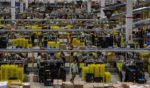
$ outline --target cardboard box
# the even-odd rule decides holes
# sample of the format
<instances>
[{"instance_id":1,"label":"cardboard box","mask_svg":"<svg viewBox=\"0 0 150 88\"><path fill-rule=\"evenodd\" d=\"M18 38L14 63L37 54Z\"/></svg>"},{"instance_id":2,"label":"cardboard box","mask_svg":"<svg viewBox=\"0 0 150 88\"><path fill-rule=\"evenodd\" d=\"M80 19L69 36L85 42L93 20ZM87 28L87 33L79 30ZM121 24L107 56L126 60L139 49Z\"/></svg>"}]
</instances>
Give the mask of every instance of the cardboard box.
<instances>
[{"instance_id":1,"label":"cardboard box","mask_svg":"<svg viewBox=\"0 0 150 88\"><path fill-rule=\"evenodd\" d=\"M33 76L33 82L39 82L39 78L38 75L34 75L36 76Z\"/></svg>"},{"instance_id":2,"label":"cardboard box","mask_svg":"<svg viewBox=\"0 0 150 88\"><path fill-rule=\"evenodd\" d=\"M62 88L74 88L74 87L73 83L69 82L65 82L62 84Z\"/></svg>"},{"instance_id":3,"label":"cardboard box","mask_svg":"<svg viewBox=\"0 0 150 88\"><path fill-rule=\"evenodd\" d=\"M25 88L30 88L30 83L22 83L22 87Z\"/></svg>"},{"instance_id":4,"label":"cardboard box","mask_svg":"<svg viewBox=\"0 0 150 88\"><path fill-rule=\"evenodd\" d=\"M85 88L94 88L93 83L89 83L87 84L86 84L82 87Z\"/></svg>"},{"instance_id":5,"label":"cardboard box","mask_svg":"<svg viewBox=\"0 0 150 88\"><path fill-rule=\"evenodd\" d=\"M70 56L65 56L65 58L66 62L70 62Z\"/></svg>"},{"instance_id":6,"label":"cardboard box","mask_svg":"<svg viewBox=\"0 0 150 88\"><path fill-rule=\"evenodd\" d=\"M80 50L85 50L87 48L84 46L80 46Z\"/></svg>"},{"instance_id":7,"label":"cardboard box","mask_svg":"<svg viewBox=\"0 0 150 88\"><path fill-rule=\"evenodd\" d=\"M114 85L110 83L108 84L104 84L104 88L112 88L113 86Z\"/></svg>"},{"instance_id":8,"label":"cardboard box","mask_svg":"<svg viewBox=\"0 0 150 88\"><path fill-rule=\"evenodd\" d=\"M11 86L8 88L22 88L22 86Z\"/></svg>"},{"instance_id":9,"label":"cardboard box","mask_svg":"<svg viewBox=\"0 0 150 88\"><path fill-rule=\"evenodd\" d=\"M62 85L63 81L61 80L56 80L56 78L53 82L53 84L54 88L62 88Z\"/></svg>"},{"instance_id":10,"label":"cardboard box","mask_svg":"<svg viewBox=\"0 0 150 88\"><path fill-rule=\"evenodd\" d=\"M54 86L57 85L57 80L55 79L54 78L53 83Z\"/></svg>"},{"instance_id":11,"label":"cardboard box","mask_svg":"<svg viewBox=\"0 0 150 88\"><path fill-rule=\"evenodd\" d=\"M150 88L150 85L144 85L144 88Z\"/></svg>"},{"instance_id":12,"label":"cardboard box","mask_svg":"<svg viewBox=\"0 0 150 88\"><path fill-rule=\"evenodd\" d=\"M83 88L83 86L85 83L86 82L80 81L74 81L74 88Z\"/></svg>"},{"instance_id":13,"label":"cardboard box","mask_svg":"<svg viewBox=\"0 0 150 88\"><path fill-rule=\"evenodd\" d=\"M57 84L58 83L59 86L60 84L62 86L63 81L62 80L58 80Z\"/></svg>"},{"instance_id":14,"label":"cardboard box","mask_svg":"<svg viewBox=\"0 0 150 88\"><path fill-rule=\"evenodd\" d=\"M94 85L94 88L104 88L104 84L102 83L94 83L93 87Z\"/></svg>"},{"instance_id":15,"label":"cardboard box","mask_svg":"<svg viewBox=\"0 0 150 88\"><path fill-rule=\"evenodd\" d=\"M60 49L62 49L66 50L67 48L66 44L60 44Z\"/></svg>"},{"instance_id":16,"label":"cardboard box","mask_svg":"<svg viewBox=\"0 0 150 88\"><path fill-rule=\"evenodd\" d=\"M122 82L122 87L124 88L128 88L135 83L128 82L124 82L123 84Z\"/></svg>"},{"instance_id":17,"label":"cardboard box","mask_svg":"<svg viewBox=\"0 0 150 88\"><path fill-rule=\"evenodd\" d=\"M114 84L112 88L121 88L122 86L123 85L115 84Z\"/></svg>"},{"instance_id":18,"label":"cardboard box","mask_svg":"<svg viewBox=\"0 0 150 88\"><path fill-rule=\"evenodd\" d=\"M107 56L107 60L110 61L114 61L118 58L114 55L110 56Z\"/></svg>"}]
</instances>

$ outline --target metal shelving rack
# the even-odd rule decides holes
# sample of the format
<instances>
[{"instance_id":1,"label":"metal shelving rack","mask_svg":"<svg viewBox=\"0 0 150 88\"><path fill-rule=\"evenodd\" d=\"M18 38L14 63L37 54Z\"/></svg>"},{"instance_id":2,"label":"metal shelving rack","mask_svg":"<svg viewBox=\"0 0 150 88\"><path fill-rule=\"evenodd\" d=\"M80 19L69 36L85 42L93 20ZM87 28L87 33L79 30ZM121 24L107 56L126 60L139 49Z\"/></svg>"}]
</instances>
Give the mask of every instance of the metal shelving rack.
<instances>
[{"instance_id":1,"label":"metal shelving rack","mask_svg":"<svg viewBox=\"0 0 150 88\"><path fill-rule=\"evenodd\" d=\"M104 30L100 29L91 29L93 30L85 29L69 29L71 30L63 29L59 30L49 29L35 30L28 29L18 30L13 30L1 29L0 32L79 32L77 31L84 32L93 32L91 31L95 32L94 31L98 32L105 31L111 32L113 30L108 29ZM150 24L150 19L144 19L146 20L137 21L139 22L134 22L133 27L139 26L146 25ZM124 29L125 27L125 25L122 25L122 26L118 28L113 28L116 30L120 29Z\"/></svg>"},{"instance_id":2,"label":"metal shelving rack","mask_svg":"<svg viewBox=\"0 0 150 88\"><path fill-rule=\"evenodd\" d=\"M84 50L64 50L56 49L58 50L52 49L39 50L29 49L11 49L13 50L5 49L0 49L0 52L53 52L51 51L56 52L60 51L69 52L73 52L77 51L82 52L82 51L85 52L89 51L88 52L92 51L99 52L111 51L116 52L149 52L150 49L131 49L121 48L119 49L98 49L94 50L90 49ZM56 31L51 29L50 31L50 29L34 30L29 30L31 29L27 30L9 30L1 29L0 32L65 32L70 31L74 32L76 31L85 32L98 31L102 31L101 29L97 30L79 29L63 30L60 30ZM0 19L0 21L26 21L33 22L37 21L35 22L42 21L64 21L62 20L67 21L65 20L70 21L68 20L76 21L74 20L83 21L92 21L96 22L94 21L100 22L104 20L106 20L106 18L102 18L104 19L18 19L14 20L8 19ZM133 14L135 14L148 11L150 10L150 6L148 7L144 7L136 9L133 10ZM142 23L147 24L149 24L150 23L150 19L146 19L146 20L139 21L134 23L134 27L135 25L144 24ZM112 18L116 18L116 17L125 15L127 13L125 12L121 13L112 15ZM105 9L114 8L114 7L116 8L117 6L111 7L111 6ZM122 5L120 6L124 5L123 6L127 4L125 3L118 5L119 6ZM120 28L125 28L125 25L124 25ZM120 29L119 27L118 29Z\"/></svg>"}]
</instances>

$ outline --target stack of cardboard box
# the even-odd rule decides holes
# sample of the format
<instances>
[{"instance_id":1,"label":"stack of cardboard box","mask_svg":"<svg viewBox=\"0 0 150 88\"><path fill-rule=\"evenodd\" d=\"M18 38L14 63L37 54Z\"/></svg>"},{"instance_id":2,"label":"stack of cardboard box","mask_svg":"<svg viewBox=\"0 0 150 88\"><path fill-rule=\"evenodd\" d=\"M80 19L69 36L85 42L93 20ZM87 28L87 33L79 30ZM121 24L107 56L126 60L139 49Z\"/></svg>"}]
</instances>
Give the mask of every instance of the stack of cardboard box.
<instances>
[{"instance_id":1,"label":"stack of cardboard box","mask_svg":"<svg viewBox=\"0 0 150 88\"><path fill-rule=\"evenodd\" d=\"M69 82L65 82L61 85L63 86L58 88L150 88L150 85L146 84L148 85L144 84L138 84L130 82L125 82L111 83L106 83L108 84L104 83L87 83L80 81L76 81L73 83Z\"/></svg>"},{"instance_id":2,"label":"stack of cardboard box","mask_svg":"<svg viewBox=\"0 0 150 88\"><path fill-rule=\"evenodd\" d=\"M54 80L53 83L54 88L61 88L63 83L63 81L61 80Z\"/></svg>"},{"instance_id":3,"label":"stack of cardboard box","mask_svg":"<svg viewBox=\"0 0 150 88\"><path fill-rule=\"evenodd\" d=\"M83 86L85 83L86 82L80 81L75 81L74 84L74 88L83 88Z\"/></svg>"},{"instance_id":4,"label":"stack of cardboard box","mask_svg":"<svg viewBox=\"0 0 150 88\"><path fill-rule=\"evenodd\" d=\"M69 82L65 82L62 84L62 88L74 88L74 87L73 83Z\"/></svg>"}]
</instances>

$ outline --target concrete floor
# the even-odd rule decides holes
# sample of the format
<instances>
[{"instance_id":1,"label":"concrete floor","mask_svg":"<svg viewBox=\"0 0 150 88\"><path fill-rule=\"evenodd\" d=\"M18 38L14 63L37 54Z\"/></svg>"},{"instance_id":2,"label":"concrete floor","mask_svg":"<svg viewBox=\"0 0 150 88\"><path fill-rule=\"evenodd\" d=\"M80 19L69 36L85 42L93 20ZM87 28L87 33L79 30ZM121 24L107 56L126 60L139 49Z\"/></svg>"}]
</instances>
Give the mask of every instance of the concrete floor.
<instances>
[{"instance_id":1,"label":"concrete floor","mask_svg":"<svg viewBox=\"0 0 150 88\"><path fill-rule=\"evenodd\" d=\"M54 88L52 87L45 87L44 84L36 83L31 82L31 88ZM119 77L118 74L112 74L112 82L115 83L119 81ZM145 75L147 79L147 84L150 84L150 78L148 73L145 74ZM71 75L67 75L67 81L69 81L71 77ZM76 80L80 80L82 79L78 76L74 79Z\"/></svg>"}]
</instances>

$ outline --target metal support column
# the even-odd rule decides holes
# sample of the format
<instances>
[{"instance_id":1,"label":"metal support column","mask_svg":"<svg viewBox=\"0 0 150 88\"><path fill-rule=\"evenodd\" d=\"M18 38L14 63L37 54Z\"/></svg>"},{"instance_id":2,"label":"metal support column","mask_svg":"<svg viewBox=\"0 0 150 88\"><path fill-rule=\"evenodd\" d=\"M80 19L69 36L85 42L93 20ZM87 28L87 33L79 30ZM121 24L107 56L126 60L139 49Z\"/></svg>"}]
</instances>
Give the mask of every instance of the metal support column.
<instances>
[{"instance_id":1,"label":"metal support column","mask_svg":"<svg viewBox=\"0 0 150 88\"><path fill-rule=\"evenodd\" d=\"M23 13L24 11L24 4L23 0L21 0L20 3L20 12Z\"/></svg>"},{"instance_id":2,"label":"metal support column","mask_svg":"<svg viewBox=\"0 0 150 88\"><path fill-rule=\"evenodd\" d=\"M88 0L87 5L87 9L88 13L91 13L91 0Z\"/></svg>"},{"instance_id":3,"label":"metal support column","mask_svg":"<svg viewBox=\"0 0 150 88\"><path fill-rule=\"evenodd\" d=\"M104 7L105 9L105 0L100 0L100 9L101 7L100 12L100 16L101 18L105 18Z\"/></svg>"},{"instance_id":4,"label":"metal support column","mask_svg":"<svg viewBox=\"0 0 150 88\"><path fill-rule=\"evenodd\" d=\"M25 2L25 8L28 9L29 1L27 0Z\"/></svg>"},{"instance_id":5,"label":"metal support column","mask_svg":"<svg viewBox=\"0 0 150 88\"><path fill-rule=\"evenodd\" d=\"M133 43L132 36L133 20L133 0L127 0L127 7L126 20L126 41L129 45L129 43Z\"/></svg>"},{"instance_id":6,"label":"metal support column","mask_svg":"<svg viewBox=\"0 0 150 88\"><path fill-rule=\"evenodd\" d=\"M16 19L16 9L15 4L16 0L11 0L11 19L14 20Z\"/></svg>"}]
</instances>

